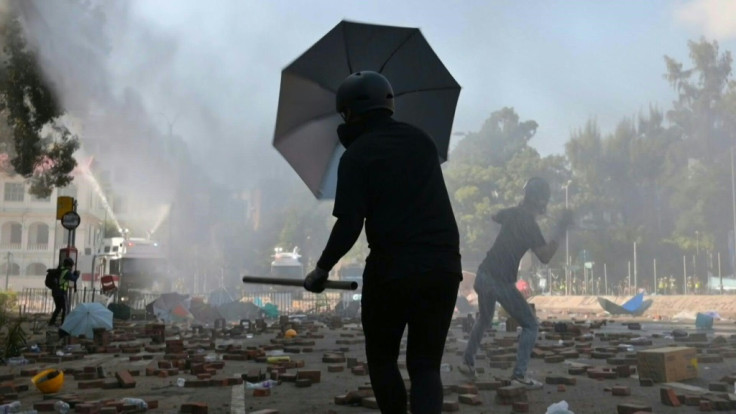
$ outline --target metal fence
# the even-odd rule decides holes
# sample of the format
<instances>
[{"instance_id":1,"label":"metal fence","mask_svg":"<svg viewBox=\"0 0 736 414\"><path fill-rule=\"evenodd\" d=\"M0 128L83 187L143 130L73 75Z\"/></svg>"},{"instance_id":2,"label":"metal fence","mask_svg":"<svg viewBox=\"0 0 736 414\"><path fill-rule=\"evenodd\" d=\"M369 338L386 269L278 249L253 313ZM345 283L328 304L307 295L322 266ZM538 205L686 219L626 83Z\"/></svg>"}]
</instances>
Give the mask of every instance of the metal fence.
<instances>
[{"instance_id":1,"label":"metal fence","mask_svg":"<svg viewBox=\"0 0 736 414\"><path fill-rule=\"evenodd\" d=\"M240 301L252 303L259 307L263 307L269 304L275 305L280 314L311 313L317 313L333 310L343 299L340 293L332 292L317 294L306 292L263 291L259 292L250 291L243 295ZM50 288L25 288L17 295L17 303L22 314L30 314L39 313L45 314L53 312L54 306ZM70 305L72 309L79 303L95 301L104 301L108 297L100 293L99 289L90 289L85 287L69 293ZM157 293L139 294L134 301L124 303L133 309L141 310L161 295Z\"/></svg>"},{"instance_id":2,"label":"metal fence","mask_svg":"<svg viewBox=\"0 0 736 414\"><path fill-rule=\"evenodd\" d=\"M276 306L280 314L311 313L318 313L333 310L342 299L341 293L329 292L320 294L316 294L309 292L279 292L269 291L255 292L251 291L244 294L240 301L245 302L250 302L259 307L263 307L267 304L272 304Z\"/></svg>"},{"instance_id":3,"label":"metal fence","mask_svg":"<svg viewBox=\"0 0 736 414\"><path fill-rule=\"evenodd\" d=\"M54 308L54 304L50 289L44 288L25 288L17 294L17 303L22 314L45 313L51 313ZM106 298L107 296L102 295L98 289L89 289L85 287L76 291L69 292L69 299L70 309L77 305L75 304L93 301L95 297L101 297Z\"/></svg>"}]
</instances>

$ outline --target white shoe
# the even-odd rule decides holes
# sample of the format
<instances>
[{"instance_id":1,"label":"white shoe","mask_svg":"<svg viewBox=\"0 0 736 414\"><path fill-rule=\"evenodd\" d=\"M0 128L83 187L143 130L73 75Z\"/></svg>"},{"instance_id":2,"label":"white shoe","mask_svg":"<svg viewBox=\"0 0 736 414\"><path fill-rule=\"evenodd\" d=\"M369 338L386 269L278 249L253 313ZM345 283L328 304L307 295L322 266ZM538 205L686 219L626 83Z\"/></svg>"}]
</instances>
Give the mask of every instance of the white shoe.
<instances>
[{"instance_id":1,"label":"white shoe","mask_svg":"<svg viewBox=\"0 0 736 414\"><path fill-rule=\"evenodd\" d=\"M458 368L458 369L462 374L471 379L475 379L477 378L477 374L475 369L473 365L468 364L467 362L463 362Z\"/></svg>"},{"instance_id":2,"label":"white shoe","mask_svg":"<svg viewBox=\"0 0 736 414\"><path fill-rule=\"evenodd\" d=\"M544 385L542 383L536 380L527 377L521 378L515 377L511 379L512 385L523 385L526 389L531 390L541 389Z\"/></svg>"}]
</instances>

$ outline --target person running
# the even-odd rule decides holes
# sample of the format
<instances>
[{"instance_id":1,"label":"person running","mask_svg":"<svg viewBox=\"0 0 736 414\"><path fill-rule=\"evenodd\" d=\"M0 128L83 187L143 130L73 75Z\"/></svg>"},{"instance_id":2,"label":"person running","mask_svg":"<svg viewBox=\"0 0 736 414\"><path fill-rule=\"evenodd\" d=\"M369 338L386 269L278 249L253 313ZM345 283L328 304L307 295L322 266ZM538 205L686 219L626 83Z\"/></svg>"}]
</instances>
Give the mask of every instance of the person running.
<instances>
[{"instance_id":1,"label":"person running","mask_svg":"<svg viewBox=\"0 0 736 414\"><path fill-rule=\"evenodd\" d=\"M375 398L382 413L407 413L407 391L397 364L403 333L408 325L406 361L411 384L410 401L412 413L440 414L443 403L443 389L440 374L441 361L462 275L458 230L441 170L437 148L432 138L420 129L392 118L394 110L393 90L388 80L377 72L364 71L352 74L344 80L337 92L337 110L346 122L338 127L338 135L346 150L339 162L336 194L333 213L337 220L315 269L305 277L304 287L311 292L322 292L330 270L355 243L365 223L366 235L370 250L364 270L361 309L368 369Z\"/></svg>"},{"instance_id":2,"label":"person running","mask_svg":"<svg viewBox=\"0 0 736 414\"><path fill-rule=\"evenodd\" d=\"M48 325L53 327L60 312L61 316L60 324L63 324L67 311L67 302L68 298L67 295L71 272L74 265L74 260L68 257L63 260L60 274L56 285L52 287L52 297L54 301L55 308Z\"/></svg>"},{"instance_id":3,"label":"person running","mask_svg":"<svg viewBox=\"0 0 736 414\"><path fill-rule=\"evenodd\" d=\"M545 213L550 196L550 187L546 180L539 177L531 177L524 187L525 195L520 205L502 210L492 216L493 221L502 225L495 242L478 268L474 288L478 294L479 314L469 338L460 371L471 377L475 377L475 356L484 333L491 324L494 316L496 302L500 303L506 311L522 328L517 349L516 363L511 378L512 383L520 384L530 389L542 388L542 383L525 375L538 332L538 323L531 308L522 294L515 286L519 264L524 254L531 249L542 263L548 263L557 251L559 242L572 222L572 213L568 210L564 211L549 242L546 242L534 217Z\"/></svg>"}]
</instances>

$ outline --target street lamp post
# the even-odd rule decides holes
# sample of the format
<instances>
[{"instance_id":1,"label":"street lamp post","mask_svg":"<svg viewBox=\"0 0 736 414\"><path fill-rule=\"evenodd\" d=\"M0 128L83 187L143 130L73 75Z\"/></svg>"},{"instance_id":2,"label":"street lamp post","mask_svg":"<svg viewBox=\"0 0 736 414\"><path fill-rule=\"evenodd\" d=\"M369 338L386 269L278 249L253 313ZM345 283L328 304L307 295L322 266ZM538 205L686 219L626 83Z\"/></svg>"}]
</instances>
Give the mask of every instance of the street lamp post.
<instances>
[{"instance_id":1,"label":"street lamp post","mask_svg":"<svg viewBox=\"0 0 736 414\"><path fill-rule=\"evenodd\" d=\"M570 282L569 277L570 267L569 244L569 231L566 227L565 234L565 261L566 271L565 269L566 279L565 283L566 291L566 295L569 295ZM571 185L572 180L568 180L564 187L565 189L565 209L568 210L568 190L570 183Z\"/></svg>"}]
</instances>

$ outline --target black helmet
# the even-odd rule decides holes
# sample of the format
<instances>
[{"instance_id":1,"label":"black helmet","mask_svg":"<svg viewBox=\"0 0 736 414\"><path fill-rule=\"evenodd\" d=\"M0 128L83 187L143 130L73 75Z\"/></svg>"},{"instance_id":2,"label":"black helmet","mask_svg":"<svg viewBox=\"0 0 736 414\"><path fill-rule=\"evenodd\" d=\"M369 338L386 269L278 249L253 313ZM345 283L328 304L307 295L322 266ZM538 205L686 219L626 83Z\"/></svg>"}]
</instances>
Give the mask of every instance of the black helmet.
<instances>
[{"instance_id":1,"label":"black helmet","mask_svg":"<svg viewBox=\"0 0 736 414\"><path fill-rule=\"evenodd\" d=\"M394 95L392 87L388 80L384 76L377 72L371 71L361 71L352 74L345 79L340 85L336 94L336 111L341 114L360 115L372 110L379 109L385 109L389 111L393 114L394 110Z\"/></svg>"},{"instance_id":2,"label":"black helmet","mask_svg":"<svg viewBox=\"0 0 736 414\"><path fill-rule=\"evenodd\" d=\"M63 265L66 266L72 266L74 265L74 261L72 258L68 257L66 257L63 261Z\"/></svg>"},{"instance_id":3,"label":"black helmet","mask_svg":"<svg viewBox=\"0 0 736 414\"><path fill-rule=\"evenodd\" d=\"M549 183L544 179L540 177L531 177L526 183L524 187L525 192L524 203L536 207L540 214L544 213L551 194Z\"/></svg>"}]
</instances>

